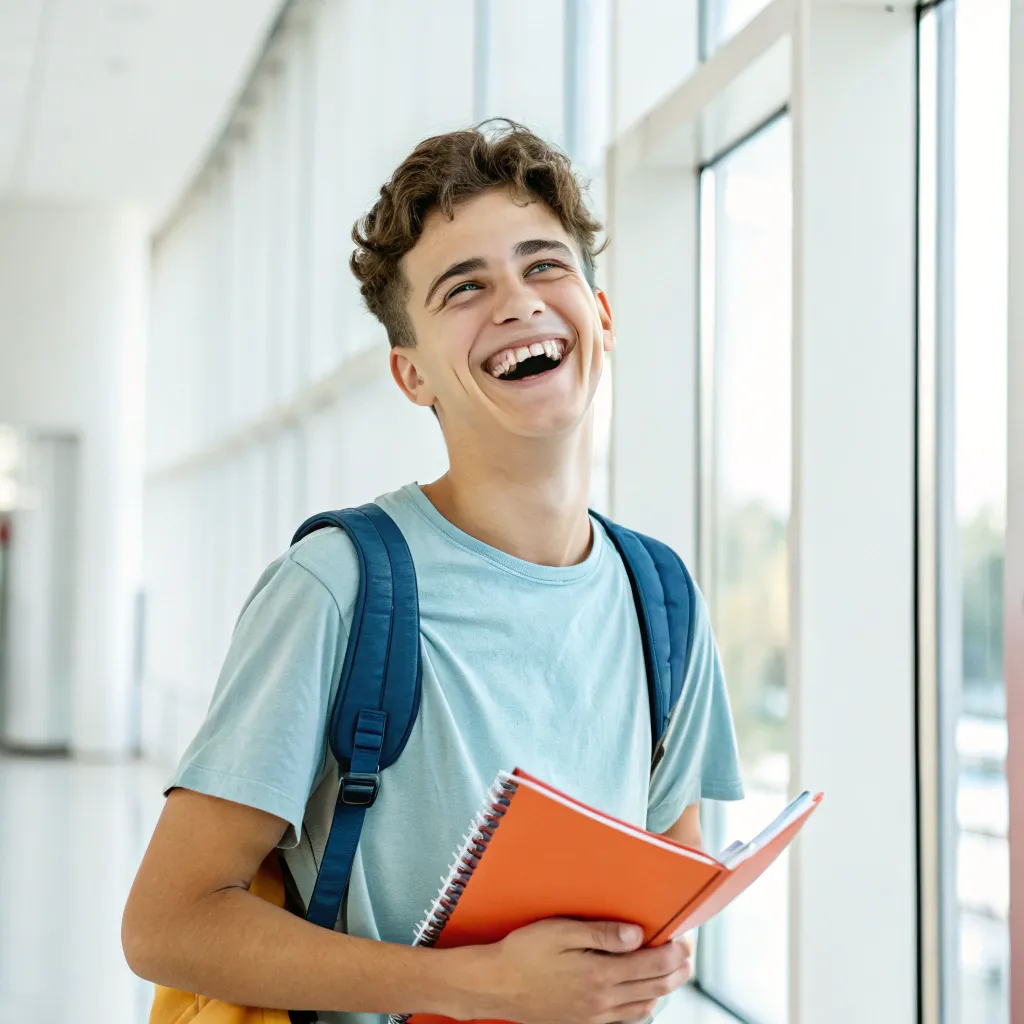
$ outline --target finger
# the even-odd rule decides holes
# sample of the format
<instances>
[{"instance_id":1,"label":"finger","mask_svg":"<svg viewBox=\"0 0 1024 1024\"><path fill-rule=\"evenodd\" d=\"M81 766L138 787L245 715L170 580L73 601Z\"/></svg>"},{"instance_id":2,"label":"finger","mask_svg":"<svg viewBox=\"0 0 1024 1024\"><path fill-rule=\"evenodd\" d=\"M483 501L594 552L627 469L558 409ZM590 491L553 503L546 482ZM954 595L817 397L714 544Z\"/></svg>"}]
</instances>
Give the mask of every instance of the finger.
<instances>
[{"instance_id":1,"label":"finger","mask_svg":"<svg viewBox=\"0 0 1024 1024\"><path fill-rule=\"evenodd\" d=\"M614 922L585 922L566 919L561 922L560 938L565 944L565 949L591 949L618 954L636 951L643 943L643 932L638 926Z\"/></svg>"},{"instance_id":2,"label":"finger","mask_svg":"<svg viewBox=\"0 0 1024 1024\"><path fill-rule=\"evenodd\" d=\"M683 944L669 942L659 947L639 950L617 959L609 968L613 983L626 984L665 976L678 970L691 957Z\"/></svg>"},{"instance_id":3,"label":"finger","mask_svg":"<svg viewBox=\"0 0 1024 1024\"><path fill-rule=\"evenodd\" d=\"M686 985L693 977L693 961L688 959L676 970L664 976L642 980L618 986L615 990L615 1000L631 1003L667 995Z\"/></svg>"}]
</instances>

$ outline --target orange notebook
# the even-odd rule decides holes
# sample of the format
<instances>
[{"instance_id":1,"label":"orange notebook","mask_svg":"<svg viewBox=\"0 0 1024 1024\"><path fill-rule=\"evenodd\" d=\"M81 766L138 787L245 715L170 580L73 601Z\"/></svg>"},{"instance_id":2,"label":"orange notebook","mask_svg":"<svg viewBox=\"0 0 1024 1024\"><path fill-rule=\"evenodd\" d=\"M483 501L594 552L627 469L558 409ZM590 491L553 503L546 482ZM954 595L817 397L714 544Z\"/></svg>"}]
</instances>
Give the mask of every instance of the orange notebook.
<instances>
[{"instance_id":1,"label":"orange notebook","mask_svg":"<svg viewBox=\"0 0 1024 1024\"><path fill-rule=\"evenodd\" d=\"M621 821L585 805L517 768L514 773L500 772L435 901L417 931L415 944L441 948L495 942L519 927L551 917L622 921L642 926L646 945L657 946L708 921L755 881L784 850L822 800L822 794L801 793L762 833L746 844L735 843L718 858ZM437 1024L448 1018L419 1013L391 1017L392 1024Z\"/></svg>"}]
</instances>

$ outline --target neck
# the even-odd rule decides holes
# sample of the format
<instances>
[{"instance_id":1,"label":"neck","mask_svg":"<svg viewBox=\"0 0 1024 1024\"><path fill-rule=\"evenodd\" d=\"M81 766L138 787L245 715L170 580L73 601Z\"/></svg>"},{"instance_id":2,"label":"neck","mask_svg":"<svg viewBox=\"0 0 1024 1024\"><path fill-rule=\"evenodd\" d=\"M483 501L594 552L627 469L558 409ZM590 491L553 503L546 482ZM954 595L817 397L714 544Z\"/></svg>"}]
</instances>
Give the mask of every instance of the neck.
<instances>
[{"instance_id":1,"label":"neck","mask_svg":"<svg viewBox=\"0 0 1024 1024\"><path fill-rule=\"evenodd\" d=\"M585 560L592 542L588 508L593 440L592 415L588 415L583 424L564 439L550 440L510 439L499 451L487 450L471 441L448 443L450 470L438 480L422 488L429 500L446 519L465 533L512 556L538 565L569 566Z\"/></svg>"}]
</instances>

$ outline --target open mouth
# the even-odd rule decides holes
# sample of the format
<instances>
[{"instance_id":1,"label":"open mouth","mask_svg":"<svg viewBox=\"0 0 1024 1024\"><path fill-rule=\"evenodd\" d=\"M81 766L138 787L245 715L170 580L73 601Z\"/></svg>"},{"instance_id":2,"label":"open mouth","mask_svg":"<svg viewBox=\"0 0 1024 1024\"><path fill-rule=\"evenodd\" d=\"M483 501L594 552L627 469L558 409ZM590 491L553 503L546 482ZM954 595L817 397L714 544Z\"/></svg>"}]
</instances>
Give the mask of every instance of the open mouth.
<instances>
[{"instance_id":1,"label":"open mouth","mask_svg":"<svg viewBox=\"0 0 1024 1024\"><path fill-rule=\"evenodd\" d=\"M559 367L569 348L565 340L560 338L552 338L523 345L510 347L490 357L484 364L484 369L497 380L506 381L517 381L551 372Z\"/></svg>"}]
</instances>

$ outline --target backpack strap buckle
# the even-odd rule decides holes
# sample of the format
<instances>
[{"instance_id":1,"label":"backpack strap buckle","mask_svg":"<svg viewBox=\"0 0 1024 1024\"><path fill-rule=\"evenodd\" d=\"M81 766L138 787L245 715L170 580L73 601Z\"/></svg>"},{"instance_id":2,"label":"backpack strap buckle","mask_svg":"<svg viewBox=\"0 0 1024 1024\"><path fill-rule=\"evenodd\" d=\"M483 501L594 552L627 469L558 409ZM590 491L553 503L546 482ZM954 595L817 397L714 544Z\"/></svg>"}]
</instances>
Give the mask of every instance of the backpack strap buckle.
<instances>
[{"instance_id":1,"label":"backpack strap buckle","mask_svg":"<svg viewBox=\"0 0 1024 1024\"><path fill-rule=\"evenodd\" d=\"M341 775L340 799L342 803L348 806L369 807L375 802L379 789L379 773L347 772Z\"/></svg>"},{"instance_id":2,"label":"backpack strap buckle","mask_svg":"<svg viewBox=\"0 0 1024 1024\"><path fill-rule=\"evenodd\" d=\"M340 802L347 806L366 808L372 806L378 794L380 778L379 771L387 714L378 709L363 709L358 714L351 761L349 770L340 774Z\"/></svg>"}]
</instances>

